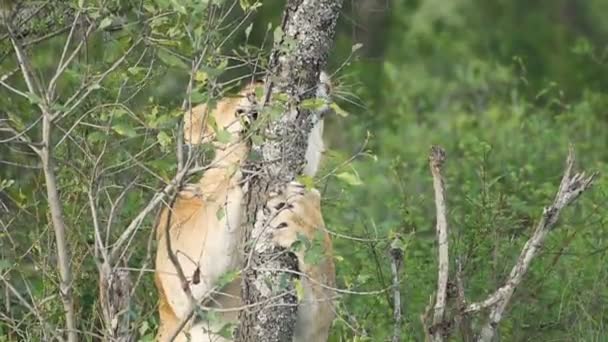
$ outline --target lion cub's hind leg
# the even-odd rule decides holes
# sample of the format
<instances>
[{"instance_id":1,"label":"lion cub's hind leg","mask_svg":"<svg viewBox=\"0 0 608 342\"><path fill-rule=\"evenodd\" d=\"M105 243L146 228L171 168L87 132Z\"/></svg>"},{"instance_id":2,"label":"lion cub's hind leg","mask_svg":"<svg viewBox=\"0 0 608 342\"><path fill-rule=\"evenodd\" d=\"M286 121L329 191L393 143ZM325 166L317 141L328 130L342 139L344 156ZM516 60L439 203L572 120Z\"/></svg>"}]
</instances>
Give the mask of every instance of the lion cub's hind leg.
<instances>
[{"instance_id":1,"label":"lion cub's hind leg","mask_svg":"<svg viewBox=\"0 0 608 342\"><path fill-rule=\"evenodd\" d=\"M303 275L300 279L303 290L303 297L299 303L294 338L293 342L316 341L327 341L330 327L335 315L333 303L335 280L335 271L331 240L325 228L321 212L319 192L315 189L307 190L300 184L292 182L284 192L273 198L267 204L271 216L270 227L273 231L273 242L284 248L291 248L296 241L302 241L303 245L296 247L294 251L298 259L300 271Z\"/></svg>"}]
</instances>

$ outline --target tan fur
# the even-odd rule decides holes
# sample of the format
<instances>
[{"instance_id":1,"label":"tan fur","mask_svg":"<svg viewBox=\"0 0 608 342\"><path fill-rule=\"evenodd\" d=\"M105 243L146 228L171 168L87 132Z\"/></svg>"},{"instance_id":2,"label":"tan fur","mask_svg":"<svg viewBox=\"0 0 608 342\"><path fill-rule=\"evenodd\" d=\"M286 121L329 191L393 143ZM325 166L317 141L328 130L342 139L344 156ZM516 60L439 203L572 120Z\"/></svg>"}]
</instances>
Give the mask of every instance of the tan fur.
<instances>
[{"instance_id":1,"label":"tan fur","mask_svg":"<svg viewBox=\"0 0 608 342\"><path fill-rule=\"evenodd\" d=\"M155 283L159 293L160 326L157 337L157 341L166 341L176 330L179 322L185 318L191 307L167 252L166 239L170 239L173 252L177 257L187 279L194 297L206 306L233 310L219 313L219 323L212 327L203 322L189 322L175 341L228 341L212 333L226 323L237 321L240 304L240 279L236 279L222 289L214 289L220 276L227 272L240 269L243 263L239 243L242 231L243 199L241 164L247 156L248 146L241 138L243 127L238 114L240 108L246 110L249 103L245 96L253 91L253 86L247 86L238 96L221 100L210 116L205 105L196 106L184 119L184 141L192 145L212 140L214 133L210 126L214 121L218 128L227 130L230 136L229 143L214 142L216 153L211 166L196 184L190 184L178 194L172 209L163 208L158 221ZM305 274L301 279L304 290L304 297L299 306L294 341L326 341L334 315L332 298L334 292L327 288L335 286L335 274L330 236L322 229L325 259L317 265L309 265L304 262L304 251L297 252L301 272ZM317 236L316 231L324 228L320 207L320 196L316 190L305 191L302 186L291 184L282 194L270 200L268 206L272 209L280 203L286 203L270 224L278 229L274 232L274 240L278 245L288 248L295 242L299 233L311 240ZM319 160L310 160L309 173L315 173ZM321 151L313 151L306 154L319 159ZM166 234L167 221L170 212L169 235ZM317 142L313 148L322 148L322 143Z\"/></svg>"},{"instance_id":2,"label":"tan fur","mask_svg":"<svg viewBox=\"0 0 608 342\"><path fill-rule=\"evenodd\" d=\"M315 264L309 264L305 262L305 256L307 251L303 248L299 248L295 253L298 258L300 272L306 275L300 279L305 294L299 305L294 337L294 342L317 341L326 341L334 315L333 301L335 282L335 271L331 239L325 228L324 221L321 214L320 199L320 193L315 189L307 190L301 185L294 182L289 185L285 193L270 200L268 205L272 208L281 203L282 208L271 221L270 226L273 230L273 241L278 245L285 248L290 248L298 239L299 234L303 235L311 244L321 244L325 256ZM319 235L323 237L323 241L314 241Z\"/></svg>"}]
</instances>

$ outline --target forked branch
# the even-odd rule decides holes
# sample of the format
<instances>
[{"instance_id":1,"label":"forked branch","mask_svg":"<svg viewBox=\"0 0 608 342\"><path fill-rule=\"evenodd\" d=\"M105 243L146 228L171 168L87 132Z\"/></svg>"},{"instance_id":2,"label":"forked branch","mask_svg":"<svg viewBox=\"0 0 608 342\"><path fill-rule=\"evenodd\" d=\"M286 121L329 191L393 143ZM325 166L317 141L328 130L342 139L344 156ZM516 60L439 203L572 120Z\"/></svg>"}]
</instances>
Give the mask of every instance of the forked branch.
<instances>
[{"instance_id":1,"label":"forked branch","mask_svg":"<svg viewBox=\"0 0 608 342\"><path fill-rule=\"evenodd\" d=\"M488 317L476 339L481 342L489 342L493 340L499 325L516 289L521 283L530 266L532 261L537 255L543 244L546 237L556 224L563 209L574 202L578 197L592 186L596 173L587 176L584 172L577 173L573 172L575 161L574 151L571 145L567 159L566 166L558 191L552 203L544 209L532 236L525 244L505 283L483 301L466 305L463 276L460 264L456 274L456 293L457 301L455 318L461 327L461 332L464 340L468 341L473 339L469 316L482 310L489 309ZM439 264L437 290L434 306L432 325L427 328L427 337L433 341L445 341L448 337L451 323L455 319L446 316L447 295L449 274L448 235L448 228L446 216L445 191L443 180L441 174L441 167L445 159L445 153L440 147L433 147L429 159L433 180L437 218L438 260ZM425 324L430 314L430 306L422 317Z\"/></svg>"},{"instance_id":2,"label":"forked branch","mask_svg":"<svg viewBox=\"0 0 608 342\"><path fill-rule=\"evenodd\" d=\"M470 304L467 308L467 312L474 312L486 308L491 308L488 319L479 336L478 341L483 342L488 342L493 339L499 324L516 288L519 286L528 270L532 261L542 246L546 237L555 225L562 210L576 200L580 195L591 187L598 173L587 176L585 172L573 173L575 158L573 147L570 146L566 164L566 168L556 195L552 204L544 208L538 224L533 235L525 244L518 259L505 283L486 299L479 303Z\"/></svg>"}]
</instances>

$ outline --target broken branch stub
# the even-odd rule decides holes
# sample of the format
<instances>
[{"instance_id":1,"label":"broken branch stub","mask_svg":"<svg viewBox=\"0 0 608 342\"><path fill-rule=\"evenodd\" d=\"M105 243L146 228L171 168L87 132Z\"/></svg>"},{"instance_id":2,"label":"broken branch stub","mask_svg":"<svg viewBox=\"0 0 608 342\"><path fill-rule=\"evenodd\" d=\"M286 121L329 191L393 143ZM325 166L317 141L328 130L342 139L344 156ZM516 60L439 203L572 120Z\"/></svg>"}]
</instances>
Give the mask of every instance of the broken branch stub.
<instances>
[{"instance_id":1,"label":"broken branch stub","mask_svg":"<svg viewBox=\"0 0 608 342\"><path fill-rule=\"evenodd\" d=\"M429 164L433 178L433 185L435 197L436 215L436 233L438 245L438 268L437 289L435 301L432 325L428 328L428 332L432 341L437 342L444 341L448 334L449 326L449 322L445 316L447 301L447 297L449 274L449 257L447 211L444 180L441 174L441 169L446 159L445 151L440 146L432 146L429 158Z\"/></svg>"}]
</instances>

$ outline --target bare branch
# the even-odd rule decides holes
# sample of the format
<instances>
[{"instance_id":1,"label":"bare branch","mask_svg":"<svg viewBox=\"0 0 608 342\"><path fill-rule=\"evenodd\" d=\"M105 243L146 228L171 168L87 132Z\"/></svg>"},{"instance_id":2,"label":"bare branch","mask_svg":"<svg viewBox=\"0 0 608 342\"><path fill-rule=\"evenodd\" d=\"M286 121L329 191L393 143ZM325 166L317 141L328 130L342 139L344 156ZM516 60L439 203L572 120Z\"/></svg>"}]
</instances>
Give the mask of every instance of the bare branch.
<instances>
[{"instance_id":1,"label":"bare branch","mask_svg":"<svg viewBox=\"0 0 608 342\"><path fill-rule=\"evenodd\" d=\"M115 260L118 255L122 252L122 248L125 243L130 240L131 236L137 231L143 221L151 212L155 210L160 203L165 200L167 196L173 192L182 182L184 178L193 173L198 172L206 168L192 168L186 167L179 172L178 172L171 182L164 187L161 191L157 192L149 202L131 222L126 228L113 245L110 255L110 260Z\"/></svg>"},{"instance_id":2,"label":"bare branch","mask_svg":"<svg viewBox=\"0 0 608 342\"><path fill-rule=\"evenodd\" d=\"M175 268L182 287L190 303L190 309L191 313L187 315L186 319L182 320L175 330L169 334L169 341L173 341L177 337L191 317L195 307L197 306L197 301L192 293L190 285L181 266L177 257L172 248L170 231L171 225L171 218L173 214L173 209L178 195L176 191L172 197L167 210L168 211L166 220L164 223L164 230L166 246L165 247L169 258L172 264Z\"/></svg>"},{"instance_id":3,"label":"bare branch","mask_svg":"<svg viewBox=\"0 0 608 342\"><path fill-rule=\"evenodd\" d=\"M20 132L19 132L9 124L7 120L0 119L0 132L3 131L9 132L13 134L13 136L9 138L5 139L0 139L0 143L4 143L13 141L17 141L25 144L33 151L38 155L41 156L41 149L37 145L37 144L32 142L28 137L27 132L35 126L40 120L40 119L37 120L29 126Z\"/></svg>"},{"instance_id":4,"label":"bare branch","mask_svg":"<svg viewBox=\"0 0 608 342\"><path fill-rule=\"evenodd\" d=\"M434 308L433 321L431 328L430 334L432 341L443 341L447 336L447 328L445 322L445 313L447 297L447 289L449 273L448 227L447 220L447 209L445 201L445 188L443 179L441 173L442 166L445 161L445 152L440 146L432 146L429 158L429 163L433 179L433 185L435 197L436 215L436 230L438 245L438 271L437 290Z\"/></svg>"},{"instance_id":5,"label":"bare branch","mask_svg":"<svg viewBox=\"0 0 608 342\"><path fill-rule=\"evenodd\" d=\"M55 120L58 116L65 117L77 108L101 83L108 75L117 69L134 49L137 46L143 41L143 37L139 37L127 50L124 54L120 57L105 71L89 84L83 84L79 90L74 93L64 104L65 107L70 107L64 112L59 111L53 114L52 119Z\"/></svg>"},{"instance_id":6,"label":"bare branch","mask_svg":"<svg viewBox=\"0 0 608 342\"><path fill-rule=\"evenodd\" d=\"M38 88L32 72L30 66L25 54L19 42L17 41L15 36L10 25L7 25L7 29L9 33L10 39L18 61L21 70L29 92L33 95L42 95L40 89Z\"/></svg>"},{"instance_id":7,"label":"bare branch","mask_svg":"<svg viewBox=\"0 0 608 342\"><path fill-rule=\"evenodd\" d=\"M67 60L65 59L69 46L78 23L81 17L81 12L79 11L76 15L67 38L65 44L61 57L58 63L56 71L54 75L50 81L47 88L48 100L50 102L54 100L55 89L57 81L73 60L78 54L81 50L86 40L92 31L95 25L91 24L88 28L83 37L78 44L71 53Z\"/></svg>"},{"instance_id":8,"label":"bare branch","mask_svg":"<svg viewBox=\"0 0 608 342\"><path fill-rule=\"evenodd\" d=\"M67 229L65 224L61 202L58 191L56 180L55 169L52 156L51 135L51 121L50 114L43 112L42 133L42 140L43 146L41 152L41 157L47 193L47 198L54 230L57 247L58 265L61 280L59 289L61 298L63 302L66 318L66 324L68 332L68 342L75 342L78 340L77 335L76 316L74 308L72 289L72 275L67 238Z\"/></svg>"},{"instance_id":9,"label":"bare branch","mask_svg":"<svg viewBox=\"0 0 608 342\"><path fill-rule=\"evenodd\" d=\"M391 268L393 279L392 286L393 284L393 310L394 328L392 342L398 342L402 341L401 332L401 327L403 319L401 309L401 299L399 273L403 262L404 253L401 239L397 236L391 244L390 252L391 260Z\"/></svg>"},{"instance_id":10,"label":"bare branch","mask_svg":"<svg viewBox=\"0 0 608 342\"><path fill-rule=\"evenodd\" d=\"M89 203L93 225L94 230L95 250L96 251L95 256L99 257L98 253L101 253L101 259L105 264L108 260L107 250L101 237L101 231L95 199L93 195L94 191L94 183L93 181L89 188L88 195Z\"/></svg>"}]
</instances>

